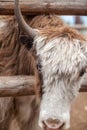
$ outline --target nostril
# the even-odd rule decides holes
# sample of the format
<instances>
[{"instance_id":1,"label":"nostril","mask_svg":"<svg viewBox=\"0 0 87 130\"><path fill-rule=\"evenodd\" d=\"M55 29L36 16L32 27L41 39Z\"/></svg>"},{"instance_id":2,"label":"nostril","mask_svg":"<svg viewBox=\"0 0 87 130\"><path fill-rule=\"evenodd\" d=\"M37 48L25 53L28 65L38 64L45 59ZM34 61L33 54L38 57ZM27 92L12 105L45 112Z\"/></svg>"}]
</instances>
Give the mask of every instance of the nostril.
<instances>
[{"instance_id":1,"label":"nostril","mask_svg":"<svg viewBox=\"0 0 87 130\"><path fill-rule=\"evenodd\" d=\"M59 120L55 119L56 120L50 119L46 120L45 119L44 124L45 128L47 128L47 130L53 129L51 130L57 130L63 127L64 123Z\"/></svg>"}]
</instances>

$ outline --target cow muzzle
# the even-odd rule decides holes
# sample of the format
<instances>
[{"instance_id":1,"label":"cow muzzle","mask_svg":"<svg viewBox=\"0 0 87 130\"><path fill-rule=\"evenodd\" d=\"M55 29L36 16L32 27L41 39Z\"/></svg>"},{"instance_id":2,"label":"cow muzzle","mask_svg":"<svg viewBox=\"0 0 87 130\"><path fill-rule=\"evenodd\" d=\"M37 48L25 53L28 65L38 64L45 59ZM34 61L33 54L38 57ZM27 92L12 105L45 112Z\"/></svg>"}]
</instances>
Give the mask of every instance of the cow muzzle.
<instances>
[{"instance_id":1,"label":"cow muzzle","mask_svg":"<svg viewBox=\"0 0 87 130\"><path fill-rule=\"evenodd\" d=\"M59 121L61 120L53 119L48 119L45 121L43 121L44 125L44 129L47 130L61 130L63 128L64 124L64 122Z\"/></svg>"}]
</instances>

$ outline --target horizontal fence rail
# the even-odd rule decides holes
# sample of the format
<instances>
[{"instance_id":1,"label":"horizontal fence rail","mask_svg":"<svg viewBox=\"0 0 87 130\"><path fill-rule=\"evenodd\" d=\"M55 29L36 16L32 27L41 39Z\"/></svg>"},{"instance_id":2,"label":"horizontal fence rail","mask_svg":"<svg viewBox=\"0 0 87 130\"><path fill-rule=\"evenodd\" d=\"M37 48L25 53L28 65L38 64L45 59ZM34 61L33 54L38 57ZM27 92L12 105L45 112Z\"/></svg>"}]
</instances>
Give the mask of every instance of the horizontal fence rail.
<instances>
[{"instance_id":1,"label":"horizontal fence rail","mask_svg":"<svg viewBox=\"0 0 87 130\"><path fill-rule=\"evenodd\" d=\"M19 96L34 95L35 93L34 88L35 84L35 80L34 76L3 76L1 77L0 78L0 97L6 97L13 96L11 97Z\"/></svg>"},{"instance_id":2,"label":"horizontal fence rail","mask_svg":"<svg viewBox=\"0 0 87 130\"><path fill-rule=\"evenodd\" d=\"M71 27L80 31L80 30L84 30L87 31L87 26L85 25L79 24L78 24L71 26Z\"/></svg>"},{"instance_id":3,"label":"horizontal fence rail","mask_svg":"<svg viewBox=\"0 0 87 130\"><path fill-rule=\"evenodd\" d=\"M56 13L54 14L65 15L87 15L87 0L20 0L20 6L23 13L24 14L34 15L45 14L52 14ZM0 0L0 15L13 15L14 13L14 0Z\"/></svg>"},{"instance_id":4,"label":"horizontal fence rail","mask_svg":"<svg viewBox=\"0 0 87 130\"><path fill-rule=\"evenodd\" d=\"M11 97L20 96L35 95L35 77L33 76L1 76L0 79L0 97L6 97L13 96ZM86 74L83 79L82 85L80 86L82 86L80 90L80 92L87 92L87 74Z\"/></svg>"}]
</instances>

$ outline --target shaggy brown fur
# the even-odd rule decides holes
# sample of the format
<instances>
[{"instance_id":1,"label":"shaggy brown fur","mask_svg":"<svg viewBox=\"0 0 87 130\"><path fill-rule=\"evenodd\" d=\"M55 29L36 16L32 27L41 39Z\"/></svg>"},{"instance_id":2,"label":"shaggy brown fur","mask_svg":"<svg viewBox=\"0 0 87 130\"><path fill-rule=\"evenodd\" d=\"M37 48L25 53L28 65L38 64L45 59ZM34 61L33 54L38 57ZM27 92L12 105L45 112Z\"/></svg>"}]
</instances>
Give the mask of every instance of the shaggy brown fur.
<instances>
[{"instance_id":1,"label":"shaggy brown fur","mask_svg":"<svg viewBox=\"0 0 87 130\"><path fill-rule=\"evenodd\" d=\"M18 26L14 18L15 17L8 17L8 19L7 20L5 16L4 19L5 21L6 19L7 25L6 30L3 29L1 33L0 31L0 75L35 75L37 74L38 75L35 62L31 52L27 50L27 49L24 45L23 46L19 40L19 31ZM27 130L31 129L32 130L36 130L38 129L37 126L38 110L39 106L38 106L36 101L35 96L29 96L25 97L17 97L13 99L14 98L1 98L0 101L0 130L11 130L12 126L11 127L10 125L12 121L12 120L16 120L18 122L17 125L19 130ZM46 40L48 40L54 37L58 37L67 34L70 36L68 37L73 37L77 38L81 40L84 40L84 38L75 31L71 29L64 24L60 18L55 15L40 15L42 16L37 16L31 19L27 17L26 20L30 26L32 26L34 28L40 29L41 33L40 35L45 35L49 38ZM1 20L1 16L0 18Z\"/></svg>"},{"instance_id":2,"label":"shaggy brown fur","mask_svg":"<svg viewBox=\"0 0 87 130\"><path fill-rule=\"evenodd\" d=\"M79 32L74 29L69 27L65 25L63 26L62 26L58 28L50 27L52 28L45 28L42 30L41 31L42 36L46 36L48 40L53 38L64 37L66 36L67 37L71 40L73 39L77 39L81 41L86 41L86 37L81 35Z\"/></svg>"},{"instance_id":3,"label":"shaggy brown fur","mask_svg":"<svg viewBox=\"0 0 87 130\"><path fill-rule=\"evenodd\" d=\"M1 44L0 53L0 75L28 75L33 74L34 76L35 71L34 69L33 58L30 52L20 43L19 38L19 33L17 24L14 19L13 17L11 18L10 18L8 22L8 19L6 19L8 23L7 29L2 31L3 37ZM1 121L0 122L0 130L8 130L8 128L9 124L13 117L13 113L16 112L14 111L14 107L16 108L17 104L16 106L16 99L8 98L1 98L0 101L0 108L1 112L0 117ZM18 109L19 108L16 109L15 108L17 114ZM15 100L15 104L14 105L13 100ZM29 102L28 104L30 105ZM19 102L18 104L20 104Z\"/></svg>"}]
</instances>

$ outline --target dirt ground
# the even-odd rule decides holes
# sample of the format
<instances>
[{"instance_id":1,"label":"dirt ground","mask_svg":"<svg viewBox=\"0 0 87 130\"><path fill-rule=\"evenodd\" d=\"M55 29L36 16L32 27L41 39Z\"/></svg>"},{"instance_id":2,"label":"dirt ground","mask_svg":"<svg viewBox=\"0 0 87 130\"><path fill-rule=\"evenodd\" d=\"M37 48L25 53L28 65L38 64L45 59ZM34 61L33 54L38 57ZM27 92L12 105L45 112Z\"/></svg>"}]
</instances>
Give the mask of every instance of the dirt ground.
<instances>
[{"instance_id":1,"label":"dirt ground","mask_svg":"<svg viewBox=\"0 0 87 130\"><path fill-rule=\"evenodd\" d=\"M76 99L72 107L71 114L71 128L68 130L87 130L87 94L85 91L84 93L80 93L77 99L77 101Z\"/></svg>"}]
</instances>

